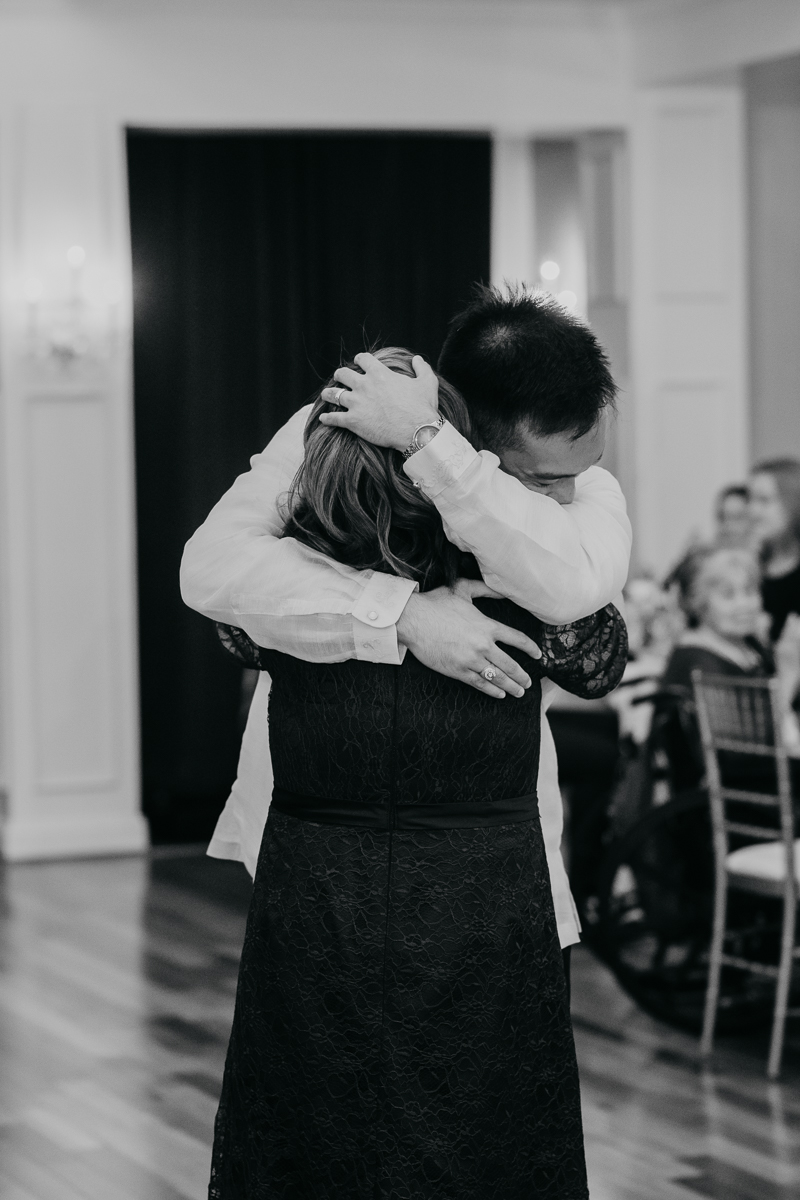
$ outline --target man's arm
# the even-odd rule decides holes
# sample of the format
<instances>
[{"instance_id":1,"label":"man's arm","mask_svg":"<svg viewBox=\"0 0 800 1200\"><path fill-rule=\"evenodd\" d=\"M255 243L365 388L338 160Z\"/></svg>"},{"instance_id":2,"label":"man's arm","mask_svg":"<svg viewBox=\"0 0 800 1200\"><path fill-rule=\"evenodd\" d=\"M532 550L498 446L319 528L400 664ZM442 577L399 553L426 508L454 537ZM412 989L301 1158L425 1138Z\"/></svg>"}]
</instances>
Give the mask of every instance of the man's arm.
<instances>
[{"instance_id":1,"label":"man's arm","mask_svg":"<svg viewBox=\"0 0 800 1200\"><path fill-rule=\"evenodd\" d=\"M212 619L240 627L260 646L278 649L311 661L341 661L353 657L378 662L400 663L402 654L397 642L396 623L417 585L387 573L354 570L288 538L280 538L286 517L282 506L303 456L303 432L309 409L308 405L293 416L262 452L251 459L251 470L239 476L186 545L179 574L184 603Z\"/></svg>"},{"instance_id":2,"label":"man's arm","mask_svg":"<svg viewBox=\"0 0 800 1200\"><path fill-rule=\"evenodd\" d=\"M420 597L415 583L382 572L354 570L281 535L285 518L281 506L303 456L303 431L309 408L296 413L261 454L251 459L251 470L238 478L187 544L181 566L181 589L185 603L209 618L244 630L258 646L279 650L308 661L331 662L353 659L398 664L408 648L426 665L498 699L508 694L520 697L532 680L497 643L513 646L536 659L540 650L523 634L484 616L472 603L473 596L491 594L491 590L477 581L464 581L455 593L443 587ZM492 683L481 672L491 664L497 673Z\"/></svg>"},{"instance_id":3,"label":"man's arm","mask_svg":"<svg viewBox=\"0 0 800 1200\"><path fill-rule=\"evenodd\" d=\"M501 470L499 457L486 450L479 452L448 423L432 435L430 422L437 420L438 378L418 355L412 361L416 378L392 372L370 354L358 354L355 359L360 371L345 367L334 372L339 387L329 389L324 396L341 410L320 415L325 424L346 428L374 444L402 449L410 445L415 428L421 429L426 443L406 460L404 471L438 508L450 541L475 555L486 583L551 625L580 620L608 604L620 593L627 577L631 547L631 529L622 492L613 477L596 466L579 477L575 501L565 507Z\"/></svg>"},{"instance_id":4,"label":"man's arm","mask_svg":"<svg viewBox=\"0 0 800 1200\"><path fill-rule=\"evenodd\" d=\"M615 478L597 466L578 477L575 501L564 507L548 496L526 488L519 480L501 470L498 457L487 450L479 453L451 426L446 423L434 439L407 460L404 470L439 509L449 540L475 555L487 584L550 624L564 624L583 618L612 602L621 591L627 578L632 538L624 497Z\"/></svg>"}]
</instances>

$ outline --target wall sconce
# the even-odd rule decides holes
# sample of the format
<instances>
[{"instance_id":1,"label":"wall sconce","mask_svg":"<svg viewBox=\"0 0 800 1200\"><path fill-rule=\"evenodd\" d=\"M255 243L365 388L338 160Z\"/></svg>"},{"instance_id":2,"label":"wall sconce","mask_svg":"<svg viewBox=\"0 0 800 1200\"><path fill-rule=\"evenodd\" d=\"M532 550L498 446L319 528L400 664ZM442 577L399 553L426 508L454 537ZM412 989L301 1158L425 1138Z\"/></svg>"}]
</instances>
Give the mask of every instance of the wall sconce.
<instances>
[{"instance_id":1,"label":"wall sconce","mask_svg":"<svg viewBox=\"0 0 800 1200\"><path fill-rule=\"evenodd\" d=\"M68 272L65 288L63 267L49 288L39 278L29 278L25 286L26 320L24 342L26 358L43 366L49 365L61 371L69 370L80 363L96 362L107 358L112 348L118 325L118 302L98 296L98 289L87 290L85 275L87 255L83 246L75 244L66 249L65 260Z\"/></svg>"}]
</instances>

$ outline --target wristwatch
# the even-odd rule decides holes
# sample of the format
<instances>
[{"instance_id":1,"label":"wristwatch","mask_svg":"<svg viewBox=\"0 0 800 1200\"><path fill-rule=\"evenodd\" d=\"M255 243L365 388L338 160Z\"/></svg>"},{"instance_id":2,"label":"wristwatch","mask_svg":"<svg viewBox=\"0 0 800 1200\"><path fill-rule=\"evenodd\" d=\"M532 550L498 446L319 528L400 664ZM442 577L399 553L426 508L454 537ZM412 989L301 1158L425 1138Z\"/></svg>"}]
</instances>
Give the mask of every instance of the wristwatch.
<instances>
[{"instance_id":1,"label":"wristwatch","mask_svg":"<svg viewBox=\"0 0 800 1200\"><path fill-rule=\"evenodd\" d=\"M443 426L445 422L443 417L439 415L436 421L428 422L424 423L417 427L410 443L403 453L404 457L408 458L428 444Z\"/></svg>"}]
</instances>

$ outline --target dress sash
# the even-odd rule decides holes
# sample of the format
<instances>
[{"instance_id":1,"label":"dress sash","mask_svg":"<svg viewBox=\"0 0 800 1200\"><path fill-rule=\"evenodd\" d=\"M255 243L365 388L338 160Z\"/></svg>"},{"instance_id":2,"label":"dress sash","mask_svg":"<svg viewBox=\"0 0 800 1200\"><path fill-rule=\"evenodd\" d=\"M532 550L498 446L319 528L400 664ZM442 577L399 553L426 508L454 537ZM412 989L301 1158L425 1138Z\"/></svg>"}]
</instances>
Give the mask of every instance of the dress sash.
<instances>
[{"instance_id":1,"label":"dress sash","mask_svg":"<svg viewBox=\"0 0 800 1200\"><path fill-rule=\"evenodd\" d=\"M370 803L302 795L276 787L273 792L272 808L285 815L313 823L383 830L407 830L476 828L528 822L539 819L538 800L535 792L523 796L479 803L403 804L392 807L386 800Z\"/></svg>"}]
</instances>

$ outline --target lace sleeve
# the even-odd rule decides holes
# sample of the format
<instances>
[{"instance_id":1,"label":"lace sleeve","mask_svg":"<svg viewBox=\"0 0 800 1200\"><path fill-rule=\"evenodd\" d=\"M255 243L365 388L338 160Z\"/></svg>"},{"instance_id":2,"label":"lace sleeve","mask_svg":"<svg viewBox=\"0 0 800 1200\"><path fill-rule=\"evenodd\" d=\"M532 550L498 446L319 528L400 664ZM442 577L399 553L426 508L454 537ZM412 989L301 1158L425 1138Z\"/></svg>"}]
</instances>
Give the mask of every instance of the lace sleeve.
<instances>
[{"instance_id":1,"label":"lace sleeve","mask_svg":"<svg viewBox=\"0 0 800 1200\"><path fill-rule=\"evenodd\" d=\"M217 622L216 627L218 636L224 648L238 660L249 668L259 670L264 669L261 658L261 649L242 629Z\"/></svg>"},{"instance_id":2,"label":"lace sleeve","mask_svg":"<svg viewBox=\"0 0 800 1200\"><path fill-rule=\"evenodd\" d=\"M621 679L628 657L628 643L626 626L617 609L612 604L588 617L564 626L542 625L539 636L542 655L540 666L543 673L568 692L586 698L597 698L605 695L615 688Z\"/></svg>"}]
</instances>

